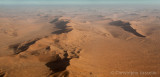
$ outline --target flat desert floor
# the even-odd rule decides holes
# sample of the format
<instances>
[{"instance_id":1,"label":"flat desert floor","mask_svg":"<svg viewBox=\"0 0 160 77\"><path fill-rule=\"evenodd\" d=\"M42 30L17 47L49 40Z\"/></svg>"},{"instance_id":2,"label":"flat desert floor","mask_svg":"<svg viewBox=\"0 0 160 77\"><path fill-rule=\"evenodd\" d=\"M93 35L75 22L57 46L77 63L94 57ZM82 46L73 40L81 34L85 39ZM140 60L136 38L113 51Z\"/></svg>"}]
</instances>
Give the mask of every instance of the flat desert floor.
<instances>
[{"instance_id":1,"label":"flat desert floor","mask_svg":"<svg viewBox=\"0 0 160 77\"><path fill-rule=\"evenodd\" d=\"M0 77L160 77L160 39L159 37L160 33L160 8L151 7L147 6L145 7L107 6L58 6L1 6L0 9Z\"/></svg>"}]
</instances>

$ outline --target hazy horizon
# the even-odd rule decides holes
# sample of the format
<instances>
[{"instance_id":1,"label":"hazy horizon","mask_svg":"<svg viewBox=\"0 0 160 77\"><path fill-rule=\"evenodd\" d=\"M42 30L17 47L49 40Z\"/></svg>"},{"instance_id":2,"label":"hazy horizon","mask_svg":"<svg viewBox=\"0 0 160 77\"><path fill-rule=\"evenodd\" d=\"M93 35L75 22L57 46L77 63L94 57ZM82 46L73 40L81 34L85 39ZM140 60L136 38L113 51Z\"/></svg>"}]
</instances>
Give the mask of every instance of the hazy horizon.
<instances>
[{"instance_id":1,"label":"hazy horizon","mask_svg":"<svg viewBox=\"0 0 160 77\"><path fill-rule=\"evenodd\" d=\"M158 0L0 0L0 4L3 5L9 5L12 4L19 5L23 4L21 5L26 4L36 4L41 5L46 4L44 5L53 4L70 4L68 5L72 4L70 5L75 4L88 4L86 5L91 4L125 4L123 5L130 4L148 4L155 5L160 4L160 1Z\"/></svg>"}]
</instances>

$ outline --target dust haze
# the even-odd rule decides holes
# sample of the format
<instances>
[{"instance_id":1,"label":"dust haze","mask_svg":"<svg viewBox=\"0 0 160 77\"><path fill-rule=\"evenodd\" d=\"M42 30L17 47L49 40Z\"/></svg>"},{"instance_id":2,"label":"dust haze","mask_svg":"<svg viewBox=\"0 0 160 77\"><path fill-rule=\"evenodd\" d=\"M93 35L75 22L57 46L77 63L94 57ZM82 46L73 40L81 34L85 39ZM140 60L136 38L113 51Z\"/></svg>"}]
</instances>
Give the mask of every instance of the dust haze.
<instances>
[{"instance_id":1,"label":"dust haze","mask_svg":"<svg viewBox=\"0 0 160 77\"><path fill-rule=\"evenodd\" d=\"M0 8L0 77L132 77L160 77L160 37L159 39L160 31L160 8L152 6L131 6L127 5L127 6L122 5L118 6L110 5L80 5L67 5L62 6L58 5L10 5L1 5Z\"/></svg>"}]
</instances>

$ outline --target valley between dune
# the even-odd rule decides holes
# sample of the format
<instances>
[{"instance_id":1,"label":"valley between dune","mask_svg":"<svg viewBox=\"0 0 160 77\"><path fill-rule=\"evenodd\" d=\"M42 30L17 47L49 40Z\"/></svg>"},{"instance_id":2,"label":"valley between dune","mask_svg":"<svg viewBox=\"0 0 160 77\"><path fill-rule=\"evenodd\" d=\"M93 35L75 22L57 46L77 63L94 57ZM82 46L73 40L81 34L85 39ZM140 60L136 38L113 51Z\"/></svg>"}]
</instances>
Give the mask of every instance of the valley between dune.
<instances>
[{"instance_id":1,"label":"valley between dune","mask_svg":"<svg viewBox=\"0 0 160 77\"><path fill-rule=\"evenodd\" d=\"M30 18L26 16L26 18L16 17L11 18L11 19L3 17L1 18L0 27L1 32L0 33L1 37L0 48L0 77L159 77L160 67L160 60L159 62L160 55L159 51L160 41L159 37L160 31L160 23L158 22L160 19L155 16L149 16L153 19L148 20L148 19L142 17L137 20L136 18L141 16L134 17L135 19L128 18L120 14L114 14L112 18L108 16L92 15L85 15L89 17L82 17L81 14L72 16L69 11L65 16L59 15L53 16L49 14L43 14L47 12L37 14L37 12L30 15L36 14L37 16L34 16ZM58 14L63 12L58 11L57 15ZM16 26L10 26L14 24ZM16 23L12 21L18 22Z\"/></svg>"}]
</instances>

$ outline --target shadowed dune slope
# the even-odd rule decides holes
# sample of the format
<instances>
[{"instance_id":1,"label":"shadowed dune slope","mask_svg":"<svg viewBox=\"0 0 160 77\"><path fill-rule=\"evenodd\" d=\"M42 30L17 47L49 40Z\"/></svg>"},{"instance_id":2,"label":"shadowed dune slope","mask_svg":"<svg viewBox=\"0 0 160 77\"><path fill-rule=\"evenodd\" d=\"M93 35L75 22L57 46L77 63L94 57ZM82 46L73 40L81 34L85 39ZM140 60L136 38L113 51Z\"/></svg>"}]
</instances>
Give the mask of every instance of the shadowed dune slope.
<instances>
[{"instance_id":1,"label":"shadowed dune slope","mask_svg":"<svg viewBox=\"0 0 160 77\"><path fill-rule=\"evenodd\" d=\"M110 25L114 25L115 26L120 27L124 30L128 32L132 33L137 36L140 37L144 37L146 36L142 35L136 31L136 30L132 28L130 23L128 22L124 22L120 20L116 21L114 21L109 23Z\"/></svg>"},{"instance_id":2,"label":"shadowed dune slope","mask_svg":"<svg viewBox=\"0 0 160 77\"><path fill-rule=\"evenodd\" d=\"M0 35L3 37L0 37L0 77L159 77L160 75L160 59L159 61L160 55L159 51L160 49L160 41L159 37L160 33L159 20L160 20L157 16L160 12L152 10L144 9L120 9L120 7L117 9L102 7L77 7L56 7L58 6L50 7L46 6L46 8L41 7L37 7L33 9L27 8L24 12L24 8L19 8L18 13L6 15L5 16L5 11L0 12ZM139 72L139 74L128 73L129 72ZM140 74L140 72L150 72L146 74ZM11 13L15 11L10 9L6 11L7 12L11 11ZM127 72L127 74L121 74Z\"/></svg>"}]
</instances>

